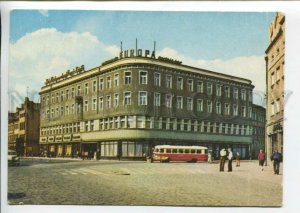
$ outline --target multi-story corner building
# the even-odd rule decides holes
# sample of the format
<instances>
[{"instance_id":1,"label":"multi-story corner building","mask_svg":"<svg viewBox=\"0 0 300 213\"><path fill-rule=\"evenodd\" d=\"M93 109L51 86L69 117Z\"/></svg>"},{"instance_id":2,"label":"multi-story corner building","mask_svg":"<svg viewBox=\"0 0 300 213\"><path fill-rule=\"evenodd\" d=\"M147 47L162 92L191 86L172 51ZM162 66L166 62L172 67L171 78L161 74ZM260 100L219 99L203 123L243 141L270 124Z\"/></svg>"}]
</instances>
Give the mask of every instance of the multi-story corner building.
<instances>
[{"instance_id":1,"label":"multi-story corner building","mask_svg":"<svg viewBox=\"0 0 300 213\"><path fill-rule=\"evenodd\" d=\"M265 135L266 115L266 110L264 107L257 105L253 104L252 109L252 122L253 130L252 134L253 134L252 153L252 159L257 159L258 154L260 149L265 150Z\"/></svg>"},{"instance_id":2,"label":"multi-story corner building","mask_svg":"<svg viewBox=\"0 0 300 213\"><path fill-rule=\"evenodd\" d=\"M141 54L142 50L138 50L136 56L134 50L130 50L130 57L127 51L121 52L120 57L103 63L98 67L85 71L83 66L73 71L68 71L61 76L47 79L40 92L41 100L41 117L40 144L44 150L49 152L56 156L74 156L82 152L91 152L96 153L102 158L142 158L150 154L153 146L160 144L195 145L203 145L209 147L218 158L220 148L230 146L244 158L249 156L251 152L250 147L252 140L252 94L253 86L250 80L183 65L178 61L161 57L155 58L155 53L148 57L149 51L145 50L145 56Z\"/></svg>"},{"instance_id":3,"label":"multi-story corner building","mask_svg":"<svg viewBox=\"0 0 300 213\"><path fill-rule=\"evenodd\" d=\"M24 103L21 104L21 107L16 108L16 113L9 112L8 135L8 148L16 151L19 155L23 156L34 155L39 155L39 139L40 117L40 104L29 100L26 96Z\"/></svg>"},{"instance_id":4,"label":"multi-story corner building","mask_svg":"<svg viewBox=\"0 0 300 213\"><path fill-rule=\"evenodd\" d=\"M272 152L276 149L282 153L283 151L283 135L284 95L284 70L285 58L284 60L285 52L285 16L281 13L277 13L269 29L269 35L270 43L268 47L265 52L266 54L266 72L267 94L266 133L266 149L268 160Z\"/></svg>"}]
</instances>

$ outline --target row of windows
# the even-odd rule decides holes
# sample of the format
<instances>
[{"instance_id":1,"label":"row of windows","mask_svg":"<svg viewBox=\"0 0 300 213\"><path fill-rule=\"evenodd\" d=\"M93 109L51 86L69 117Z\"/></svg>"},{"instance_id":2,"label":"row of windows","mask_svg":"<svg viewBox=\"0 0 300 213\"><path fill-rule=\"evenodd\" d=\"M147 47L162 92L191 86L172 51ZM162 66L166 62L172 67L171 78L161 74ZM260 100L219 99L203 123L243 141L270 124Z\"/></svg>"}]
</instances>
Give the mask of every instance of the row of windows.
<instances>
[{"instance_id":1,"label":"row of windows","mask_svg":"<svg viewBox=\"0 0 300 213\"><path fill-rule=\"evenodd\" d=\"M98 110L109 109L113 107L118 107L120 103L120 96L118 92L113 95L107 95L104 100L103 96L99 97L98 103L95 97L90 104L88 100L83 100L83 109L85 113L90 110L94 111ZM175 99L177 109L184 109L184 105L186 106L186 110L191 111L204 112L204 99L197 99L195 100L191 97L185 98L181 96L177 96ZM64 115L75 114L79 114L82 110L82 106L79 104L71 104L73 105L62 107L64 106L58 107L56 109L47 110L46 115L44 110L42 112L42 118L50 118L59 117ZM215 102L215 113L219 114L239 116L239 107L237 103L232 105L228 103L223 104L223 107L221 102ZM146 91L139 91L138 96L138 105L148 105L148 95ZM124 106L132 104L132 92L124 92L124 97L122 103ZM245 117L252 117L252 109L250 106L248 109L248 115L246 106L241 106L240 112L240 116ZM173 108L173 96L169 94L165 94L165 100L164 105L168 108ZM154 93L154 100L153 107L161 107L161 93ZM206 113L212 113L213 109L213 102L209 100L206 100ZM194 109L194 101L196 101L196 109Z\"/></svg>"},{"instance_id":2,"label":"row of windows","mask_svg":"<svg viewBox=\"0 0 300 213\"><path fill-rule=\"evenodd\" d=\"M280 98L276 99L278 100L272 102L271 105L271 116L275 115L276 114L280 113L281 109L281 107Z\"/></svg>"},{"instance_id":3,"label":"row of windows","mask_svg":"<svg viewBox=\"0 0 300 213\"><path fill-rule=\"evenodd\" d=\"M61 101L67 100L76 96L82 95L81 86L82 85L78 85L75 92L75 87L61 91L51 95L51 103L58 103ZM95 79L92 83L92 92L102 91L104 88L111 89L114 81L114 87L119 87L119 74L115 74L113 81L111 76L106 76L106 86L104 82L104 78L100 78L98 83ZM231 88L228 86L224 86L220 84L216 84L216 96L222 96L223 91L225 97L230 98L231 96ZM139 84L148 84L148 71L139 71ZM132 83L132 78L131 71L124 71L124 84L127 85ZM161 86L161 73L154 73L154 86ZM166 75L165 84L166 88L173 88L172 82L172 75ZM193 93L194 89L194 81L196 80L191 79L187 79L187 90ZM184 86L184 82L183 77L177 77L177 90L183 90ZM203 81L197 81L196 85L196 91L199 93L203 93L203 89L204 85ZM213 94L213 84L209 82L206 83L207 91L208 96ZM239 97L239 89L235 87L233 89L233 98L238 99ZM89 83L84 83L84 95L88 95L90 90L89 89ZM246 100L246 89L241 89L240 99ZM42 97L42 105L49 104L49 95L46 97ZM249 101L252 101L252 92L248 91Z\"/></svg>"},{"instance_id":4,"label":"row of windows","mask_svg":"<svg viewBox=\"0 0 300 213\"><path fill-rule=\"evenodd\" d=\"M271 73L271 77L270 75L271 79L269 80L271 80L270 84L271 88L273 88L276 82L276 85L280 80L281 76L283 75L284 69L284 63L283 61L282 66L281 68L280 65L277 67L275 71Z\"/></svg>"},{"instance_id":5,"label":"row of windows","mask_svg":"<svg viewBox=\"0 0 300 213\"><path fill-rule=\"evenodd\" d=\"M217 122L203 121L184 119L157 117L135 116L121 116L117 117L113 117L96 120L81 122L72 123L43 128L41 128L41 136L73 133L94 131L98 131L123 128L130 128L153 129L173 130L180 131L200 132L209 133L225 134L242 135L252 135L252 127L248 125L237 124ZM82 128L79 127L81 123Z\"/></svg>"}]
</instances>

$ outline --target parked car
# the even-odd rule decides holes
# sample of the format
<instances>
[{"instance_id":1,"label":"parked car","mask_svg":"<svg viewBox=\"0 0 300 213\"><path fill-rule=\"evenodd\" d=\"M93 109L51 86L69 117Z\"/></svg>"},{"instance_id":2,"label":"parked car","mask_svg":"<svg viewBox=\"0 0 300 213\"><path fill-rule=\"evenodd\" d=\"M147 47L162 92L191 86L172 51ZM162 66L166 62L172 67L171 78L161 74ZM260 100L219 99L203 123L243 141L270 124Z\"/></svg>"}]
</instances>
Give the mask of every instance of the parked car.
<instances>
[{"instance_id":1,"label":"parked car","mask_svg":"<svg viewBox=\"0 0 300 213\"><path fill-rule=\"evenodd\" d=\"M20 159L17 155L16 151L12 150L8 150L8 165L20 165Z\"/></svg>"}]
</instances>

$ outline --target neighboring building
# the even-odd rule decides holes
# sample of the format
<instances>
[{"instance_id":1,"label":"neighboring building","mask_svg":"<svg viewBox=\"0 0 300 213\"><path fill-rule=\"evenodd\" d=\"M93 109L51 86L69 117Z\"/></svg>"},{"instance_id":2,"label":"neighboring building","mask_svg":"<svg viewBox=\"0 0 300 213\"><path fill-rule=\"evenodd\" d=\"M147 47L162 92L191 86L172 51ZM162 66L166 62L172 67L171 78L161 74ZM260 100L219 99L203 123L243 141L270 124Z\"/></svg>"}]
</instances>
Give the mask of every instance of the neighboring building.
<instances>
[{"instance_id":1,"label":"neighboring building","mask_svg":"<svg viewBox=\"0 0 300 213\"><path fill-rule=\"evenodd\" d=\"M267 102L266 125L266 150L268 159L274 150L278 149L279 152L283 153L283 136L284 94L284 72L285 58L284 60L285 52L285 16L281 13L277 13L274 20L270 26L269 33L270 43L268 47L265 52L266 54L266 72L267 94Z\"/></svg>"},{"instance_id":2,"label":"neighboring building","mask_svg":"<svg viewBox=\"0 0 300 213\"><path fill-rule=\"evenodd\" d=\"M252 118L253 134L252 155L252 159L257 159L258 154L260 149L265 150L265 135L266 115L266 110L264 107L257 105L253 104L252 107Z\"/></svg>"},{"instance_id":3,"label":"neighboring building","mask_svg":"<svg viewBox=\"0 0 300 213\"><path fill-rule=\"evenodd\" d=\"M40 93L41 99L41 118L40 143L42 150L50 152L55 156L75 156L82 152L96 153L99 158L143 158L151 153L152 148L156 145L161 144L192 145L203 145L209 147L217 158L221 147L232 147L235 152L239 152L243 158L249 157L251 153L250 147L252 143L252 94L253 86L249 80L183 65L178 61L160 57L156 59L153 53L151 57L143 56L134 56L134 50L130 50L130 56L124 51L125 58L122 54L117 58L104 62L101 66L85 71L83 66L63 74L59 77L53 77L47 80Z\"/></svg>"},{"instance_id":4,"label":"neighboring building","mask_svg":"<svg viewBox=\"0 0 300 213\"><path fill-rule=\"evenodd\" d=\"M35 102L31 101L26 97L24 102L21 107L16 109L16 112L13 113L9 112L8 127L8 148L16 151L20 156L39 155L39 145L40 111L40 104Z\"/></svg>"}]
</instances>

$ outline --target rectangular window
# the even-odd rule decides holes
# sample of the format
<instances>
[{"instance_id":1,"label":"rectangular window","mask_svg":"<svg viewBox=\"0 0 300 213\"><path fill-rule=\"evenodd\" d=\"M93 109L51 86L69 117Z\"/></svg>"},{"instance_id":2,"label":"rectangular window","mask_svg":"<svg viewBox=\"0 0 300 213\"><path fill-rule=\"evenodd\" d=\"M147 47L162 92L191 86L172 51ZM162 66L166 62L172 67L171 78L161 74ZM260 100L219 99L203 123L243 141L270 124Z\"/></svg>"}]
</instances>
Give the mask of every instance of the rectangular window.
<instances>
[{"instance_id":1,"label":"rectangular window","mask_svg":"<svg viewBox=\"0 0 300 213\"><path fill-rule=\"evenodd\" d=\"M116 93L114 95L114 107L117 107L119 104L119 95L120 94Z\"/></svg>"},{"instance_id":2,"label":"rectangular window","mask_svg":"<svg viewBox=\"0 0 300 213\"><path fill-rule=\"evenodd\" d=\"M93 99L93 103L92 110L96 110L97 104L97 99Z\"/></svg>"},{"instance_id":3,"label":"rectangular window","mask_svg":"<svg viewBox=\"0 0 300 213\"><path fill-rule=\"evenodd\" d=\"M276 70L276 81L280 80L280 65Z\"/></svg>"},{"instance_id":4,"label":"rectangular window","mask_svg":"<svg viewBox=\"0 0 300 213\"><path fill-rule=\"evenodd\" d=\"M252 107L249 107L248 114L249 112L249 118L252 118Z\"/></svg>"},{"instance_id":5,"label":"rectangular window","mask_svg":"<svg viewBox=\"0 0 300 213\"><path fill-rule=\"evenodd\" d=\"M193 99L189 97L187 99L187 110L192 111L193 109Z\"/></svg>"},{"instance_id":6,"label":"rectangular window","mask_svg":"<svg viewBox=\"0 0 300 213\"><path fill-rule=\"evenodd\" d=\"M201 99L197 99L197 111L203 111L203 100Z\"/></svg>"},{"instance_id":7,"label":"rectangular window","mask_svg":"<svg viewBox=\"0 0 300 213\"><path fill-rule=\"evenodd\" d=\"M119 86L119 75L117 72L114 76L114 86L117 87Z\"/></svg>"},{"instance_id":8,"label":"rectangular window","mask_svg":"<svg viewBox=\"0 0 300 213\"><path fill-rule=\"evenodd\" d=\"M251 90L249 90L249 96L248 94L249 98L248 96L249 102L251 102L253 101L253 96L252 98L253 95Z\"/></svg>"},{"instance_id":9,"label":"rectangular window","mask_svg":"<svg viewBox=\"0 0 300 213\"><path fill-rule=\"evenodd\" d=\"M216 112L217 114L221 114L221 104L222 103L218 102L216 104Z\"/></svg>"},{"instance_id":10,"label":"rectangular window","mask_svg":"<svg viewBox=\"0 0 300 213\"><path fill-rule=\"evenodd\" d=\"M97 90L97 81L93 81L93 92L96 92Z\"/></svg>"},{"instance_id":11,"label":"rectangular window","mask_svg":"<svg viewBox=\"0 0 300 213\"><path fill-rule=\"evenodd\" d=\"M54 103L55 101L55 95L53 93L51 96L51 103Z\"/></svg>"},{"instance_id":12,"label":"rectangular window","mask_svg":"<svg viewBox=\"0 0 300 213\"><path fill-rule=\"evenodd\" d=\"M271 115L274 115L275 113L275 103L273 103L275 102L271 103Z\"/></svg>"},{"instance_id":13,"label":"rectangular window","mask_svg":"<svg viewBox=\"0 0 300 213\"><path fill-rule=\"evenodd\" d=\"M247 90L243 89L241 91L241 99L245 101L246 99L246 91Z\"/></svg>"},{"instance_id":14,"label":"rectangular window","mask_svg":"<svg viewBox=\"0 0 300 213\"><path fill-rule=\"evenodd\" d=\"M211 83L207 83L207 95L212 95L212 84Z\"/></svg>"},{"instance_id":15,"label":"rectangular window","mask_svg":"<svg viewBox=\"0 0 300 213\"><path fill-rule=\"evenodd\" d=\"M124 92L124 105L131 105L131 92Z\"/></svg>"},{"instance_id":16,"label":"rectangular window","mask_svg":"<svg viewBox=\"0 0 300 213\"><path fill-rule=\"evenodd\" d=\"M70 99L69 98L69 90L66 90L66 100Z\"/></svg>"},{"instance_id":17,"label":"rectangular window","mask_svg":"<svg viewBox=\"0 0 300 213\"><path fill-rule=\"evenodd\" d=\"M230 115L230 104L226 103L225 104L225 115Z\"/></svg>"},{"instance_id":18,"label":"rectangular window","mask_svg":"<svg viewBox=\"0 0 300 213\"><path fill-rule=\"evenodd\" d=\"M94 121L90 121L90 131L94 131Z\"/></svg>"},{"instance_id":19,"label":"rectangular window","mask_svg":"<svg viewBox=\"0 0 300 213\"><path fill-rule=\"evenodd\" d=\"M99 91L102 91L104 86L104 80L105 79L101 78L99 80Z\"/></svg>"},{"instance_id":20,"label":"rectangular window","mask_svg":"<svg viewBox=\"0 0 300 213\"><path fill-rule=\"evenodd\" d=\"M275 84L275 76L274 71L271 75L271 86Z\"/></svg>"},{"instance_id":21,"label":"rectangular window","mask_svg":"<svg viewBox=\"0 0 300 213\"><path fill-rule=\"evenodd\" d=\"M51 109L51 118L54 118L54 109ZM47 111L47 113L48 113L48 112Z\"/></svg>"},{"instance_id":22,"label":"rectangular window","mask_svg":"<svg viewBox=\"0 0 300 213\"><path fill-rule=\"evenodd\" d=\"M139 91L139 105L147 105L147 92L143 91Z\"/></svg>"},{"instance_id":23,"label":"rectangular window","mask_svg":"<svg viewBox=\"0 0 300 213\"><path fill-rule=\"evenodd\" d=\"M99 97L99 110L103 110L103 97Z\"/></svg>"},{"instance_id":24,"label":"rectangular window","mask_svg":"<svg viewBox=\"0 0 300 213\"><path fill-rule=\"evenodd\" d=\"M275 108L277 114L278 113L280 112L280 99L277 99L276 102L276 110Z\"/></svg>"},{"instance_id":25,"label":"rectangular window","mask_svg":"<svg viewBox=\"0 0 300 213\"><path fill-rule=\"evenodd\" d=\"M74 98L75 96L75 88L72 88L71 91L71 97Z\"/></svg>"},{"instance_id":26,"label":"rectangular window","mask_svg":"<svg viewBox=\"0 0 300 213\"><path fill-rule=\"evenodd\" d=\"M112 96L108 95L106 97L106 109L112 108L111 107L111 97Z\"/></svg>"},{"instance_id":27,"label":"rectangular window","mask_svg":"<svg viewBox=\"0 0 300 213\"><path fill-rule=\"evenodd\" d=\"M221 85L216 85L216 94L217 96L221 96L222 91L221 90Z\"/></svg>"},{"instance_id":28,"label":"rectangular window","mask_svg":"<svg viewBox=\"0 0 300 213\"><path fill-rule=\"evenodd\" d=\"M203 93L203 82L202 81L198 81L197 84L197 92L202 93Z\"/></svg>"},{"instance_id":29,"label":"rectangular window","mask_svg":"<svg viewBox=\"0 0 300 213\"><path fill-rule=\"evenodd\" d=\"M234 94L233 92L234 98L234 99L238 99L238 88L234 88Z\"/></svg>"},{"instance_id":30,"label":"rectangular window","mask_svg":"<svg viewBox=\"0 0 300 213\"><path fill-rule=\"evenodd\" d=\"M64 99L64 91L61 91L61 101L65 100Z\"/></svg>"},{"instance_id":31,"label":"rectangular window","mask_svg":"<svg viewBox=\"0 0 300 213\"><path fill-rule=\"evenodd\" d=\"M86 99L84 102L84 111L88 111L88 101Z\"/></svg>"},{"instance_id":32,"label":"rectangular window","mask_svg":"<svg viewBox=\"0 0 300 213\"><path fill-rule=\"evenodd\" d=\"M61 107L61 110L60 115L63 116L64 114L64 107Z\"/></svg>"},{"instance_id":33,"label":"rectangular window","mask_svg":"<svg viewBox=\"0 0 300 213\"><path fill-rule=\"evenodd\" d=\"M235 103L233 106L233 115L236 116L238 115L238 107Z\"/></svg>"},{"instance_id":34,"label":"rectangular window","mask_svg":"<svg viewBox=\"0 0 300 213\"><path fill-rule=\"evenodd\" d=\"M157 86L161 86L161 77L160 73L156 73L155 71L154 76L154 85Z\"/></svg>"},{"instance_id":35,"label":"rectangular window","mask_svg":"<svg viewBox=\"0 0 300 213\"><path fill-rule=\"evenodd\" d=\"M77 87L77 96L80 96L81 94L81 86L79 84Z\"/></svg>"},{"instance_id":36,"label":"rectangular window","mask_svg":"<svg viewBox=\"0 0 300 213\"><path fill-rule=\"evenodd\" d=\"M230 87L226 86L225 89L225 97L230 98Z\"/></svg>"},{"instance_id":37,"label":"rectangular window","mask_svg":"<svg viewBox=\"0 0 300 213\"><path fill-rule=\"evenodd\" d=\"M145 128L145 116L137 116L137 128Z\"/></svg>"},{"instance_id":38,"label":"rectangular window","mask_svg":"<svg viewBox=\"0 0 300 213\"><path fill-rule=\"evenodd\" d=\"M107 89L111 88L111 77L109 76L107 77L106 78L106 87Z\"/></svg>"},{"instance_id":39,"label":"rectangular window","mask_svg":"<svg viewBox=\"0 0 300 213\"><path fill-rule=\"evenodd\" d=\"M154 106L160 106L161 104L161 98L160 93L154 93Z\"/></svg>"},{"instance_id":40,"label":"rectangular window","mask_svg":"<svg viewBox=\"0 0 300 213\"><path fill-rule=\"evenodd\" d=\"M166 107L168 108L172 108L172 96L168 94L166 96Z\"/></svg>"},{"instance_id":41,"label":"rectangular window","mask_svg":"<svg viewBox=\"0 0 300 213\"><path fill-rule=\"evenodd\" d=\"M183 90L183 78L182 77L178 77L177 80L177 89L179 90Z\"/></svg>"},{"instance_id":42,"label":"rectangular window","mask_svg":"<svg viewBox=\"0 0 300 213\"><path fill-rule=\"evenodd\" d=\"M193 92L194 87L193 84L193 80L192 79L188 79L188 83L187 81L188 87L188 91L189 91Z\"/></svg>"},{"instance_id":43,"label":"rectangular window","mask_svg":"<svg viewBox=\"0 0 300 213\"><path fill-rule=\"evenodd\" d=\"M131 72L127 71L128 72L124 72L124 81L126 82L124 82L126 85L131 84Z\"/></svg>"},{"instance_id":44,"label":"rectangular window","mask_svg":"<svg viewBox=\"0 0 300 213\"><path fill-rule=\"evenodd\" d=\"M76 105L72 104L71 109L71 114L74 114L75 110L75 106Z\"/></svg>"},{"instance_id":45,"label":"rectangular window","mask_svg":"<svg viewBox=\"0 0 300 213\"><path fill-rule=\"evenodd\" d=\"M212 112L212 102L211 101L207 101L207 112L210 113Z\"/></svg>"},{"instance_id":46,"label":"rectangular window","mask_svg":"<svg viewBox=\"0 0 300 213\"><path fill-rule=\"evenodd\" d=\"M241 108L241 115L242 117L246 117L246 108L247 107L243 106Z\"/></svg>"},{"instance_id":47,"label":"rectangular window","mask_svg":"<svg viewBox=\"0 0 300 213\"><path fill-rule=\"evenodd\" d=\"M66 106L65 109L65 114L68 115L69 113L69 106Z\"/></svg>"},{"instance_id":48,"label":"rectangular window","mask_svg":"<svg viewBox=\"0 0 300 213\"><path fill-rule=\"evenodd\" d=\"M139 74L139 84L147 84L147 71L140 71Z\"/></svg>"},{"instance_id":49,"label":"rectangular window","mask_svg":"<svg viewBox=\"0 0 300 213\"><path fill-rule=\"evenodd\" d=\"M183 97L181 96L177 96L177 109L183 109Z\"/></svg>"},{"instance_id":50,"label":"rectangular window","mask_svg":"<svg viewBox=\"0 0 300 213\"><path fill-rule=\"evenodd\" d=\"M168 88L172 88L172 76L170 75L166 75L166 87Z\"/></svg>"},{"instance_id":51,"label":"rectangular window","mask_svg":"<svg viewBox=\"0 0 300 213\"><path fill-rule=\"evenodd\" d=\"M85 91L84 92L86 96L88 93L89 88L88 83L85 83Z\"/></svg>"}]
</instances>

